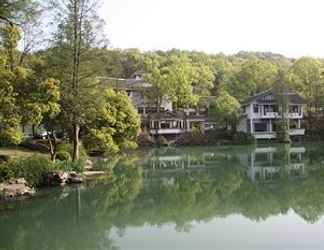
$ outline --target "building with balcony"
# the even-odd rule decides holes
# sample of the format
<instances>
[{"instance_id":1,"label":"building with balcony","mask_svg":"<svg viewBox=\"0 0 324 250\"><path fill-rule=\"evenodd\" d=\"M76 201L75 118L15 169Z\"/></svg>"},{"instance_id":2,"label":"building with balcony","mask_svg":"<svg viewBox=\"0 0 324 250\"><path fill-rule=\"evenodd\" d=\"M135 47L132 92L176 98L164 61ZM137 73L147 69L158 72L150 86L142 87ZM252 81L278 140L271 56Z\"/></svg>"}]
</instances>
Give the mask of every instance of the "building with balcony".
<instances>
[{"instance_id":1,"label":"building with balcony","mask_svg":"<svg viewBox=\"0 0 324 250\"><path fill-rule=\"evenodd\" d=\"M100 79L103 87L110 87L118 91L125 91L131 100L141 117L143 127L152 135L175 136L191 131L195 128L205 131L214 128L215 123L209 119L207 114L208 112L207 106L213 97L209 96L203 98L205 103L204 107L198 108L189 108L179 112L175 112L171 101L166 98L162 101L159 112L155 101L148 98L145 92L149 92L152 85L146 82L142 79L140 74L134 74L132 78L128 79L111 78L107 77Z\"/></svg>"},{"instance_id":2,"label":"building with balcony","mask_svg":"<svg viewBox=\"0 0 324 250\"><path fill-rule=\"evenodd\" d=\"M155 102L149 99L145 94L146 91L149 91L152 86L151 84L146 82L142 79L140 74L134 74L132 78L128 79L107 77L100 79L101 83L102 83L103 87L110 87L118 91L125 91L130 98L134 106L137 110L140 115L144 117L148 116L148 115L157 113L158 108ZM161 112L168 111L172 111L172 102L165 99L161 102L160 109Z\"/></svg>"},{"instance_id":3,"label":"building with balcony","mask_svg":"<svg viewBox=\"0 0 324 250\"><path fill-rule=\"evenodd\" d=\"M244 101L242 107L242 111L238 128L238 131L249 133L257 139L274 139L277 135L277 124L281 117L281 110L278 95L273 88L251 97ZM289 106L287 116L290 122L290 136L302 136L305 134L305 130L302 125L304 114L304 107L305 103L302 97L301 97L295 92L287 90L283 93L287 99Z\"/></svg>"}]
</instances>

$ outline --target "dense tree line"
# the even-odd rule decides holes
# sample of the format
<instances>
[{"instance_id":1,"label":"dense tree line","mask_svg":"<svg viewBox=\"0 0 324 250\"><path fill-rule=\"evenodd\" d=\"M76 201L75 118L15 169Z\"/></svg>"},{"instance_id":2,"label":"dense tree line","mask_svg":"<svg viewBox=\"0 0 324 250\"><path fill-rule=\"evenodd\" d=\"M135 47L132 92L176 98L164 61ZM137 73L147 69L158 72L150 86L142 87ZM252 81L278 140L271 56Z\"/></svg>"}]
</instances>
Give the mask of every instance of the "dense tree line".
<instances>
[{"instance_id":1,"label":"dense tree line","mask_svg":"<svg viewBox=\"0 0 324 250\"><path fill-rule=\"evenodd\" d=\"M101 36L104 23L98 16L99 0L40 1L34 0L25 1L21 0L13 1L8 0L0 2L0 114L0 143L20 144L23 139L23 128L28 125L35 127L42 126L47 132L48 147L51 159L55 160L58 142L57 133L61 133L61 139L69 141L73 146L73 160L79 160L81 142L80 137L88 142L88 145L94 145L93 141L97 141L95 150L115 152L123 148L133 147L140 124L139 118L129 99L126 94L116 92L112 90L102 89L98 80L100 56L101 51L106 45L105 37ZM35 36L34 30L38 31L42 28L38 23L44 23L49 18L53 32L50 37L51 41L45 46L46 39L42 39L41 45L37 41L42 35ZM33 38L28 39L32 33Z\"/></svg>"},{"instance_id":2,"label":"dense tree line","mask_svg":"<svg viewBox=\"0 0 324 250\"><path fill-rule=\"evenodd\" d=\"M323 60L307 57L296 59L287 58L281 55L269 53L240 52L234 55L210 54L194 51L185 51L179 50L142 52L136 49L107 49L108 44L103 31L104 23L97 13L100 1L96 0L40 1L5 0L0 2L0 20L1 24L0 37L0 120L1 126L0 135L2 141L18 144L22 141L21 125L44 126L48 132L48 141L51 155L54 160L57 140L54 132L59 130L65 133L74 146L73 155L74 160L79 158L80 137L89 141L100 140L98 148L113 151L117 151L125 145L132 145L139 126L139 119L129 105L122 104L129 98L109 91L102 91L100 79L107 77L130 78L135 73L142 73L145 81L152 83L152 88L145 93L159 108L164 100L172 101L175 110L209 104L212 116L216 117L219 123L226 127L230 124L234 129L238 118L241 103L248 97L257 93L276 86L279 78L281 86L297 91L307 102L307 129L313 134L322 130L322 117L324 89L323 70ZM50 19L52 33L49 37L51 42L43 38L42 25ZM131 120L127 120L123 114L132 112ZM120 113L114 112L118 104ZM98 110L102 112L95 113L88 111ZM206 95L214 98L205 99Z\"/></svg>"}]
</instances>

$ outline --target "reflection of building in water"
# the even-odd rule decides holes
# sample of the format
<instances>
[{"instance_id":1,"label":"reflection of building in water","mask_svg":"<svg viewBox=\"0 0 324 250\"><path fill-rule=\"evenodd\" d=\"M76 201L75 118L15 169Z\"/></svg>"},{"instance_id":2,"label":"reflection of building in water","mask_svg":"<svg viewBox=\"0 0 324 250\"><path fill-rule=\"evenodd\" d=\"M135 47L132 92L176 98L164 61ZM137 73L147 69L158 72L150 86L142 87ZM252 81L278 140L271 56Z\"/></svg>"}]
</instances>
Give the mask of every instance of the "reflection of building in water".
<instances>
[{"instance_id":1,"label":"reflection of building in water","mask_svg":"<svg viewBox=\"0 0 324 250\"><path fill-rule=\"evenodd\" d=\"M268 147L266 148L258 148L256 149L248 155L240 156L241 160L246 159L248 163L247 175L253 182L266 183L273 182L285 176L291 179L305 177L305 169L303 156L306 151L304 147L295 147L291 148L286 152L281 151L276 148L272 147Z\"/></svg>"},{"instance_id":2,"label":"reflection of building in water","mask_svg":"<svg viewBox=\"0 0 324 250\"><path fill-rule=\"evenodd\" d=\"M225 159L226 155L217 153L209 152L202 152L204 153L194 155L190 154L170 155L165 155L161 156L153 157L150 163L150 167L154 169L185 169L183 168L194 169L205 168L209 166L214 166L221 161Z\"/></svg>"},{"instance_id":3,"label":"reflection of building in water","mask_svg":"<svg viewBox=\"0 0 324 250\"><path fill-rule=\"evenodd\" d=\"M163 186L170 186L174 185L175 177L184 173L193 173L192 178L195 178L195 173L202 172L206 172L214 168L223 164L225 160L229 157L228 154L217 152L193 152L184 152L181 154L176 154L175 152L172 152L161 155L157 155L153 157L148 161L144 170L144 179L152 184L152 182L158 182L162 181Z\"/></svg>"}]
</instances>

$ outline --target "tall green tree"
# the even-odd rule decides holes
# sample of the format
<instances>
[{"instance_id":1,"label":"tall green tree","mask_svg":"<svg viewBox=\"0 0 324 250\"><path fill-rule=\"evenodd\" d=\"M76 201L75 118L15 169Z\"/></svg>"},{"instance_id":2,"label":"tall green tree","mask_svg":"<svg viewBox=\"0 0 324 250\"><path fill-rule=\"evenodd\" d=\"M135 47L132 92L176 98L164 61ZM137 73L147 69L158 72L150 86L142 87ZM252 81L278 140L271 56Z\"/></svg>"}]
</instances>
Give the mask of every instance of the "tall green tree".
<instances>
[{"instance_id":1,"label":"tall green tree","mask_svg":"<svg viewBox=\"0 0 324 250\"><path fill-rule=\"evenodd\" d=\"M227 89L230 93L241 101L248 97L256 94L257 93L273 87L276 79L278 68L275 64L263 60L252 58L245 61L239 66L238 70L233 77L228 83Z\"/></svg>"},{"instance_id":2,"label":"tall green tree","mask_svg":"<svg viewBox=\"0 0 324 250\"><path fill-rule=\"evenodd\" d=\"M122 92L117 92L111 89L107 89L103 95L98 95L98 100L88 113L88 122L85 127L86 139L85 137L86 146L89 150L115 153L123 149L127 149L136 147L135 143L140 127L140 119L137 112L126 93Z\"/></svg>"},{"instance_id":3,"label":"tall green tree","mask_svg":"<svg viewBox=\"0 0 324 250\"><path fill-rule=\"evenodd\" d=\"M59 112L58 100L60 96L59 91L58 82L53 79L49 79L39 78L35 69L29 61L28 65L22 63L20 59L21 54L17 49L21 36L21 29L15 25L8 24L0 29L1 45L3 55L0 66L0 113L1 127L0 134L3 140L11 143L18 144L21 142L23 136L21 126L27 124L36 125L40 125L45 114L55 113Z\"/></svg>"},{"instance_id":4,"label":"tall green tree","mask_svg":"<svg viewBox=\"0 0 324 250\"><path fill-rule=\"evenodd\" d=\"M223 90L220 90L217 97L214 102L211 106L209 111L211 116L215 118L220 124L225 126L226 128L230 126L231 127L233 132L235 132L239 116L240 104L237 99L229 94L226 90L222 89Z\"/></svg>"},{"instance_id":5,"label":"tall green tree","mask_svg":"<svg viewBox=\"0 0 324 250\"><path fill-rule=\"evenodd\" d=\"M65 61L59 68L59 73L63 88L62 95L62 108L67 121L70 125L72 133L73 143L73 160L79 160L80 133L80 129L86 122L86 116L87 108L89 104L95 96L92 96L93 92L89 90L97 83L93 80L97 71L92 67L94 55L91 53L95 47L105 46L105 38L101 35L104 22L99 17L97 13L100 2L96 0L71 0L65 1L61 0L59 1L51 1L52 6L55 14L58 18L58 24L54 46Z\"/></svg>"},{"instance_id":6,"label":"tall green tree","mask_svg":"<svg viewBox=\"0 0 324 250\"><path fill-rule=\"evenodd\" d=\"M284 71L280 70L277 77L277 81L275 87L277 99L278 99L279 107L281 118L278 122L277 136L279 141L285 143L289 143L291 142L290 135L290 124L288 115L289 113L289 104L290 102L288 94L288 90L287 85L285 81L286 80Z\"/></svg>"},{"instance_id":7,"label":"tall green tree","mask_svg":"<svg viewBox=\"0 0 324 250\"><path fill-rule=\"evenodd\" d=\"M295 62L289 70L287 78L288 78L288 86L297 91L305 100L307 104L307 114L309 129L312 130L319 117L320 111L324 104L324 93L323 64L319 60L312 58L308 57L304 57L295 61Z\"/></svg>"}]
</instances>

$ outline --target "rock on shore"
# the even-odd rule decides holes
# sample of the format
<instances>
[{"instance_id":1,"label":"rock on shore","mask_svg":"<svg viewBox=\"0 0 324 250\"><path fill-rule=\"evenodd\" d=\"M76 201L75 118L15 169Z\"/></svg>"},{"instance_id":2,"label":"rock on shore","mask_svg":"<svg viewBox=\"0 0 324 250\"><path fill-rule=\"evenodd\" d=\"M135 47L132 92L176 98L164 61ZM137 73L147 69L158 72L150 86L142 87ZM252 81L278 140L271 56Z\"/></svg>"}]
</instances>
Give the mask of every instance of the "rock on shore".
<instances>
[{"instance_id":1,"label":"rock on shore","mask_svg":"<svg viewBox=\"0 0 324 250\"><path fill-rule=\"evenodd\" d=\"M35 194L35 190L32 188L27 186L27 183L24 178L20 178L18 179L12 179L7 182L9 183L4 183L0 184L0 191L1 197L8 200L10 199L14 199L22 197L29 197Z\"/></svg>"}]
</instances>

